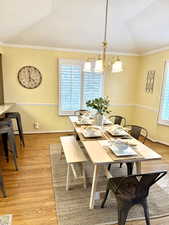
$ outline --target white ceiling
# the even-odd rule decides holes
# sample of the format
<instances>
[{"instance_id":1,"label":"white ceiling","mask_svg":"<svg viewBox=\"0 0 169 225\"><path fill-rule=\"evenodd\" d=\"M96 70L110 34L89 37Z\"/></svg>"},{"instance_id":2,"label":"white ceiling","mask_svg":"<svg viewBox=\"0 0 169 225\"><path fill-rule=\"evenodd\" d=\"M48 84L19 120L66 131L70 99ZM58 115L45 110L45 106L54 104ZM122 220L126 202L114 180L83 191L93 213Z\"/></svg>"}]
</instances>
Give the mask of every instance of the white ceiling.
<instances>
[{"instance_id":1,"label":"white ceiling","mask_svg":"<svg viewBox=\"0 0 169 225\"><path fill-rule=\"evenodd\" d=\"M25 45L75 49L88 50L96 51L101 49L101 43L103 40L104 28L105 6L106 0L22 0L0 0L0 42L7 44ZM107 39L109 44L109 51L117 52L141 54L145 52L169 46L169 0L109 0L108 29Z\"/></svg>"}]
</instances>

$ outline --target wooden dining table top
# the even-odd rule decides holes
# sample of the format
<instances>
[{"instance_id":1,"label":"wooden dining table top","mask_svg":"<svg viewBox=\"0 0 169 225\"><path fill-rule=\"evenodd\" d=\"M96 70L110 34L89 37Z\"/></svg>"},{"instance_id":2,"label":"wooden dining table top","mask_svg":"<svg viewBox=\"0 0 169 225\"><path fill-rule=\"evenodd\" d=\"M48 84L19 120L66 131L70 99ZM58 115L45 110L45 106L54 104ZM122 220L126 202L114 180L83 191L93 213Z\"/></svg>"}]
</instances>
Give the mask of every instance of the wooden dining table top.
<instances>
[{"instance_id":1,"label":"wooden dining table top","mask_svg":"<svg viewBox=\"0 0 169 225\"><path fill-rule=\"evenodd\" d=\"M71 116L69 118L73 125L76 132L84 146L89 157L93 164L99 164L118 163L143 161L154 160L158 160L162 158L161 156L152 149L147 146L139 141L131 137L134 141L136 145L132 147L137 154L136 156L129 156L125 157L120 156L120 157L115 155L108 146L110 141L112 142L111 144L113 147L113 141L118 138L116 138L111 136L106 130L106 128L110 127L113 125L108 125L104 126L103 134L101 138L85 138L83 134L83 129L88 126L86 125L79 125L75 122L79 120L78 119L77 116Z\"/></svg>"}]
</instances>

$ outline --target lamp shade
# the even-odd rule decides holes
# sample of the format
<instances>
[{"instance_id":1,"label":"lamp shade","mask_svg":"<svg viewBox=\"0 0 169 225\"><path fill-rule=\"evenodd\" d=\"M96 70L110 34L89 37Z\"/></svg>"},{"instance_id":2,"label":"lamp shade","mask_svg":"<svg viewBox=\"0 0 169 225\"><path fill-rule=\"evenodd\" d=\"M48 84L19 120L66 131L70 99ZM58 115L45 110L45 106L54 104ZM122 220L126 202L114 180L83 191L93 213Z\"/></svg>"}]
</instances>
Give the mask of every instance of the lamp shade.
<instances>
[{"instance_id":1,"label":"lamp shade","mask_svg":"<svg viewBox=\"0 0 169 225\"><path fill-rule=\"evenodd\" d=\"M98 59L95 63L95 65L94 72L99 73L103 72L103 61L100 59Z\"/></svg>"},{"instance_id":2,"label":"lamp shade","mask_svg":"<svg viewBox=\"0 0 169 225\"><path fill-rule=\"evenodd\" d=\"M112 65L112 72L115 73L122 72L123 70L123 66L121 61L119 60L121 59L117 59Z\"/></svg>"},{"instance_id":3,"label":"lamp shade","mask_svg":"<svg viewBox=\"0 0 169 225\"><path fill-rule=\"evenodd\" d=\"M91 62L85 62L84 64L83 71L86 72L91 72L91 66L92 68Z\"/></svg>"}]
</instances>

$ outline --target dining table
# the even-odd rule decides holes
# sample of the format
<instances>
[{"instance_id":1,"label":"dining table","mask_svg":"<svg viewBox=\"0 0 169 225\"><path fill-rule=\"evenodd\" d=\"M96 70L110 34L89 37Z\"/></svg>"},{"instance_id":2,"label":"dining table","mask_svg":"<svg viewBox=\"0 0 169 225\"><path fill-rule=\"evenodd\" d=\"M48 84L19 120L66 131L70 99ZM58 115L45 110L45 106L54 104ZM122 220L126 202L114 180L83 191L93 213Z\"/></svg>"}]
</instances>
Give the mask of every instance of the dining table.
<instances>
[{"instance_id":1,"label":"dining table","mask_svg":"<svg viewBox=\"0 0 169 225\"><path fill-rule=\"evenodd\" d=\"M98 137L85 137L84 132L85 129L93 125L93 120L89 120L92 122L88 124L79 123L79 116L69 116L69 119L72 124L74 128L75 133L79 140L82 144L93 166L92 186L90 195L89 208L93 210L95 203L95 199L97 187L97 183L100 169L103 167L105 171L105 175L109 178L113 176L107 168L107 165L111 164L124 163L135 163L136 167L136 173L139 174L141 173L141 163L144 161L155 160L159 160L163 157L147 146L139 141L133 138L127 133L129 140L134 142L134 146L131 146L136 153L135 155L127 156L118 156L111 151L114 146L114 144L118 137L111 135L110 131L114 125L110 123L99 128L102 130L102 135ZM124 140L127 141L127 138ZM110 147L111 144L111 149Z\"/></svg>"}]
</instances>

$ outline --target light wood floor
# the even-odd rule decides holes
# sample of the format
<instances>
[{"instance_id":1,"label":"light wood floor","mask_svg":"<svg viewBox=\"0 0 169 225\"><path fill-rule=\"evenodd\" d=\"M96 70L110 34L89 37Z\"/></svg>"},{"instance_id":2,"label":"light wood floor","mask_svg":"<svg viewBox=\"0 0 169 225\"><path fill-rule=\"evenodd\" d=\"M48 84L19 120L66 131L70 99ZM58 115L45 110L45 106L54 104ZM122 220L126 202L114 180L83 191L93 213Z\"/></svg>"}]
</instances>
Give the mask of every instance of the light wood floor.
<instances>
[{"instance_id":1,"label":"light wood floor","mask_svg":"<svg viewBox=\"0 0 169 225\"><path fill-rule=\"evenodd\" d=\"M54 196L52 188L51 177L51 172L49 154L49 144L53 143L57 143L59 140L59 134L35 134L31 135L25 135L26 143L26 149L21 149L19 144L18 137L17 141L19 153L18 163L20 170L17 172L15 171L12 163L7 164L2 158L1 155L0 167L3 168L3 172L6 190L7 190L8 198L4 198L0 197L0 215L7 214L13 214L13 225L57 225L57 218L55 208ZM169 170L169 147L155 143L147 142L147 145L154 149L163 156L163 160L148 162L143 164L143 171L161 170L165 169ZM169 217L160 219L152 220L152 225L169 225ZM169 194L169 175L164 178L160 182L161 187L165 189ZM143 221L140 222L135 222L125 224L127 225L142 225L146 223ZM163 204L160 201L159 204ZM2 152L2 148L0 145L1 150Z\"/></svg>"}]
</instances>

